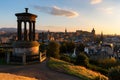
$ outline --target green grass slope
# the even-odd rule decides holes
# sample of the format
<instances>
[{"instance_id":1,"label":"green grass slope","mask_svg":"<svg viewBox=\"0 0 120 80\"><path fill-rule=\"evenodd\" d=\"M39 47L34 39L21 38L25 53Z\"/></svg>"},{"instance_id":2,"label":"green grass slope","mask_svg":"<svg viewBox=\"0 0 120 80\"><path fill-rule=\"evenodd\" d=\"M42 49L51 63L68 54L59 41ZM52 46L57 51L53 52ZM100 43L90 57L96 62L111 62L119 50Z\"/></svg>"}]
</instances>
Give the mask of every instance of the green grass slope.
<instances>
[{"instance_id":1,"label":"green grass slope","mask_svg":"<svg viewBox=\"0 0 120 80\"><path fill-rule=\"evenodd\" d=\"M80 66L76 66L70 63L60 60L52 58L50 58L49 62L48 60L48 65L50 68L55 70L58 71L73 75L78 77L83 80L108 80L108 77L105 76L97 72L87 69L84 67Z\"/></svg>"}]
</instances>

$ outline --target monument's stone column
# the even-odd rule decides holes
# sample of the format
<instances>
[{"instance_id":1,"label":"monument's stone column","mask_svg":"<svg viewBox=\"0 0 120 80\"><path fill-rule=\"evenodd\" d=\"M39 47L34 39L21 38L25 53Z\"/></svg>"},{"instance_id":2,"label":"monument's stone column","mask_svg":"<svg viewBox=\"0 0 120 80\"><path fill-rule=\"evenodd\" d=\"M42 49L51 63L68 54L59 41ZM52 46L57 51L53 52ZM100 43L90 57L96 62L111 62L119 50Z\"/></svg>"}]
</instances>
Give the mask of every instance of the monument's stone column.
<instances>
[{"instance_id":1,"label":"monument's stone column","mask_svg":"<svg viewBox=\"0 0 120 80\"><path fill-rule=\"evenodd\" d=\"M35 41L35 21L33 21L33 41Z\"/></svg>"},{"instance_id":2,"label":"monument's stone column","mask_svg":"<svg viewBox=\"0 0 120 80\"><path fill-rule=\"evenodd\" d=\"M21 36L22 32L21 25L21 21L19 20L17 20L17 32L18 40L22 40L22 34Z\"/></svg>"}]
</instances>

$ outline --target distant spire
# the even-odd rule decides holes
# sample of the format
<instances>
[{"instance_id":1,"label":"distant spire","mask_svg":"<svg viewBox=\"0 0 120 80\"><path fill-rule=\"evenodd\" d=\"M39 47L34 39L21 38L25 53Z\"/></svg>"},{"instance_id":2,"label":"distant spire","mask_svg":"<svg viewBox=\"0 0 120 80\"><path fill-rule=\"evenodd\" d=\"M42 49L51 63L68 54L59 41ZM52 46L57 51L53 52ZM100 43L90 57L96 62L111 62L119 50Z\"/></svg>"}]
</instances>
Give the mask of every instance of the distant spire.
<instances>
[{"instance_id":1,"label":"distant spire","mask_svg":"<svg viewBox=\"0 0 120 80\"><path fill-rule=\"evenodd\" d=\"M48 28L48 34L50 32Z\"/></svg>"},{"instance_id":2,"label":"distant spire","mask_svg":"<svg viewBox=\"0 0 120 80\"><path fill-rule=\"evenodd\" d=\"M28 13L28 8L25 8L25 12Z\"/></svg>"},{"instance_id":3,"label":"distant spire","mask_svg":"<svg viewBox=\"0 0 120 80\"><path fill-rule=\"evenodd\" d=\"M94 27L92 30L93 31L95 31Z\"/></svg>"},{"instance_id":4,"label":"distant spire","mask_svg":"<svg viewBox=\"0 0 120 80\"><path fill-rule=\"evenodd\" d=\"M95 29L93 28L91 33L94 35L95 35Z\"/></svg>"},{"instance_id":5,"label":"distant spire","mask_svg":"<svg viewBox=\"0 0 120 80\"><path fill-rule=\"evenodd\" d=\"M103 37L103 32L101 32L100 40L103 42L104 36Z\"/></svg>"},{"instance_id":6,"label":"distant spire","mask_svg":"<svg viewBox=\"0 0 120 80\"><path fill-rule=\"evenodd\" d=\"M102 37L103 36L103 32L101 32Z\"/></svg>"},{"instance_id":7,"label":"distant spire","mask_svg":"<svg viewBox=\"0 0 120 80\"><path fill-rule=\"evenodd\" d=\"M67 29L65 27L65 33L67 33Z\"/></svg>"}]
</instances>

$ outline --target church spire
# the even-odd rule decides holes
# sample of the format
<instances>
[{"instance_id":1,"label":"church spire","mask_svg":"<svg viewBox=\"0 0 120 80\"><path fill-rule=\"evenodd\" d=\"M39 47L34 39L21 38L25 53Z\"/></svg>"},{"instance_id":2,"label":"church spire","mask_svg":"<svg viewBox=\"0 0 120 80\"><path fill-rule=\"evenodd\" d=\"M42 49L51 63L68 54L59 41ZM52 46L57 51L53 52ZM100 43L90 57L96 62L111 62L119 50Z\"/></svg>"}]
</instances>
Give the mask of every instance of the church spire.
<instances>
[{"instance_id":1,"label":"church spire","mask_svg":"<svg viewBox=\"0 0 120 80\"><path fill-rule=\"evenodd\" d=\"M103 42L103 32L101 32L100 41Z\"/></svg>"},{"instance_id":2,"label":"church spire","mask_svg":"<svg viewBox=\"0 0 120 80\"><path fill-rule=\"evenodd\" d=\"M94 35L95 35L95 29L93 28L91 33Z\"/></svg>"},{"instance_id":3,"label":"church spire","mask_svg":"<svg viewBox=\"0 0 120 80\"><path fill-rule=\"evenodd\" d=\"M67 29L65 27L65 35L67 33Z\"/></svg>"}]
</instances>

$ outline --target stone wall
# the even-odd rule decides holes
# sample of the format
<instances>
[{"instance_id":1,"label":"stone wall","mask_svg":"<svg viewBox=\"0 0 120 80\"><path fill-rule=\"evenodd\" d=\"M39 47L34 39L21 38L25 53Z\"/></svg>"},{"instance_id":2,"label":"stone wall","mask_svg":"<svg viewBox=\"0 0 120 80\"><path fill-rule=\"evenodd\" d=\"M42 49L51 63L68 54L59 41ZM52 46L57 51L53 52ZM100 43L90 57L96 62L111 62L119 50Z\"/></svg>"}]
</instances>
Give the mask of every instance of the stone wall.
<instances>
[{"instance_id":1,"label":"stone wall","mask_svg":"<svg viewBox=\"0 0 120 80\"><path fill-rule=\"evenodd\" d=\"M14 48L13 53L13 55L23 55L25 52L26 55L39 54L39 46L34 46L36 47L24 48Z\"/></svg>"}]
</instances>

